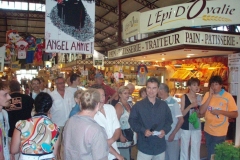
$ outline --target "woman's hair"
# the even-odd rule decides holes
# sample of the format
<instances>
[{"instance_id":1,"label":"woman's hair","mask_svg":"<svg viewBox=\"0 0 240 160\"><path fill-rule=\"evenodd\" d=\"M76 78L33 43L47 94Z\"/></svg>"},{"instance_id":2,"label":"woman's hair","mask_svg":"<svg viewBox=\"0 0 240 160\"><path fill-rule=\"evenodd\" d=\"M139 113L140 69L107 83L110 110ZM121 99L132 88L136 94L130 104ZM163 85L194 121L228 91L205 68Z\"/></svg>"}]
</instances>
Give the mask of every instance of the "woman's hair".
<instances>
[{"instance_id":1,"label":"woman's hair","mask_svg":"<svg viewBox=\"0 0 240 160\"><path fill-rule=\"evenodd\" d=\"M34 101L35 109L36 112L39 113L47 113L52 106L53 101L51 96L47 93L43 92L40 92L36 97Z\"/></svg>"},{"instance_id":2,"label":"woman's hair","mask_svg":"<svg viewBox=\"0 0 240 160\"><path fill-rule=\"evenodd\" d=\"M97 105L100 101L100 94L98 90L96 89L90 88L90 89L83 91L80 98L81 104L81 108L84 110L94 110Z\"/></svg>"},{"instance_id":3,"label":"woman's hair","mask_svg":"<svg viewBox=\"0 0 240 160\"><path fill-rule=\"evenodd\" d=\"M20 91L20 87L21 89L20 84L17 80L11 80L9 83L9 87L11 92L13 92Z\"/></svg>"},{"instance_id":4,"label":"woman's hair","mask_svg":"<svg viewBox=\"0 0 240 160\"><path fill-rule=\"evenodd\" d=\"M144 92L146 92L146 87L142 87L139 91L139 97L141 97L141 94Z\"/></svg>"},{"instance_id":5,"label":"woman's hair","mask_svg":"<svg viewBox=\"0 0 240 160\"><path fill-rule=\"evenodd\" d=\"M125 90L129 90L130 89L126 86L121 86L118 90L118 94L122 94Z\"/></svg>"},{"instance_id":6,"label":"woman's hair","mask_svg":"<svg viewBox=\"0 0 240 160\"><path fill-rule=\"evenodd\" d=\"M191 86L192 84L197 83L198 87L200 84L200 80L197 78L190 78L187 82L187 86Z\"/></svg>"},{"instance_id":7,"label":"woman's hair","mask_svg":"<svg viewBox=\"0 0 240 160\"><path fill-rule=\"evenodd\" d=\"M82 93L83 91L84 90L81 89L77 90L74 94L74 98L78 98L78 95Z\"/></svg>"}]
</instances>

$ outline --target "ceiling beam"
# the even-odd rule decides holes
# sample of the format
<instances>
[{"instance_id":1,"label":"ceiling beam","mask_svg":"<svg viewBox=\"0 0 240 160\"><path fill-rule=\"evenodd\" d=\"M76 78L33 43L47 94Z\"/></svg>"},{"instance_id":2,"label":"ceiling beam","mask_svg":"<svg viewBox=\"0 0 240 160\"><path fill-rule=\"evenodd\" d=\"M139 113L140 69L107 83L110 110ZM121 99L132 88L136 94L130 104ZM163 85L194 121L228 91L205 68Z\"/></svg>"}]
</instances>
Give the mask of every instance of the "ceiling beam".
<instances>
[{"instance_id":1,"label":"ceiling beam","mask_svg":"<svg viewBox=\"0 0 240 160\"><path fill-rule=\"evenodd\" d=\"M118 7L116 7L110 6L110 5L105 3L100 0L96 0L95 3L98 4L99 4L99 6L109 11L104 15L101 17L103 17L107 14L111 12L112 12L118 15ZM124 12L121 12L121 17L126 17L128 14ZM121 2L122 4L128 0L123 0L123 2Z\"/></svg>"},{"instance_id":2,"label":"ceiling beam","mask_svg":"<svg viewBox=\"0 0 240 160\"><path fill-rule=\"evenodd\" d=\"M118 15L118 12L115 11L118 11L118 6L114 7L112 7L112 10L107 10L109 11L102 16L103 17L104 17L111 12L113 12ZM123 18L127 17L128 14L121 14L121 18L123 19ZM101 4L103 3L99 0L96 0L96 3L100 3L100 6L104 8ZM118 26L119 25L117 20L116 22L112 24L115 26ZM120 3L122 4L126 2L128 0L124 0ZM106 30L104 29L108 28L108 26L103 29L101 30Z\"/></svg>"},{"instance_id":3,"label":"ceiling beam","mask_svg":"<svg viewBox=\"0 0 240 160\"><path fill-rule=\"evenodd\" d=\"M23 26L18 25L18 26L15 27L23 27L36 28L44 29L46 27L40 27L36 26L32 27L34 26L29 26L21 25ZM13 26L14 27L16 25L10 25L6 24L8 25L0 25L1 26L6 26L6 31L7 29L7 27L12 27Z\"/></svg>"},{"instance_id":4,"label":"ceiling beam","mask_svg":"<svg viewBox=\"0 0 240 160\"><path fill-rule=\"evenodd\" d=\"M32 19L40 19L44 21L45 21L45 12L31 11L16 11L4 9L0 9L0 17L3 17L1 18L5 17L18 19L19 18L23 18L27 19L28 17Z\"/></svg>"},{"instance_id":5,"label":"ceiling beam","mask_svg":"<svg viewBox=\"0 0 240 160\"><path fill-rule=\"evenodd\" d=\"M95 34L99 34L98 33L106 37L110 38L115 41L117 41L117 37L115 35L111 35L106 32L103 31L96 28L95 29Z\"/></svg>"},{"instance_id":6,"label":"ceiling beam","mask_svg":"<svg viewBox=\"0 0 240 160\"><path fill-rule=\"evenodd\" d=\"M112 27L116 29L118 29L118 24L114 23L112 23L103 18L96 15L95 16L95 22L99 21L100 22L107 25L108 26Z\"/></svg>"},{"instance_id":7,"label":"ceiling beam","mask_svg":"<svg viewBox=\"0 0 240 160\"><path fill-rule=\"evenodd\" d=\"M133 0L137 2L138 2L138 3L143 5L144 7L145 5L144 9L146 7L150 9L156 9L160 7L157 7L154 3L159 0L155 0L152 2L150 2L146 0Z\"/></svg>"},{"instance_id":8,"label":"ceiling beam","mask_svg":"<svg viewBox=\"0 0 240 160\"><path fill-rule=\"evenodd\" d=\"M101 47L104 47L107 48L105 47L110 48L115 48L117 47L113 45L103 41L97 38L95 38L95 43L97 43L101 45Z\"/></svg>"},{"instance_id":9,"label":"ceiling beam","mask_svg":"<svg viewBox=\"0 0 240 160\"><path fill-rule=\"evenodd\" d=\"M39 34L44 35L44 32L40 33L40 32L36 33L29 33L32 34ZM24 34L28 32L26 32L17 32L20 34ZM0 31L0 33L4 33L2 32L6 33L6 31Z\"/></svg>"}]
</instances>

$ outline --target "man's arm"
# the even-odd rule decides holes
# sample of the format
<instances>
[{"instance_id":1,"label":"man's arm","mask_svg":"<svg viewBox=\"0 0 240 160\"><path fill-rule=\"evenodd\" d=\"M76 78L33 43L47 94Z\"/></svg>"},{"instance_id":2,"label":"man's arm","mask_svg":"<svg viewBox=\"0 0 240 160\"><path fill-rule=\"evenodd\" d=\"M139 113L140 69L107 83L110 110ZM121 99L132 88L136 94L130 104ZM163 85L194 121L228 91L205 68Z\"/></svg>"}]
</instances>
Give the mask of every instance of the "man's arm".
<instances>
[{"instance_id":1,"label":"man's arm","mask_svg":"<svg viewBox=\"0 0 240 160\"><path fill-rule=\"evenodd\" d=\"M223 115L229 118L237 118L238 116L238 112L236 111L229 111L217 110L213 110L209 112L212 113L214 115Z\"/></svg>"},{"instance_id":2,"label":"man's arm","mask_svg":"<svg viewBox=\"0 0 240 160\"><path fill-rule=\"evenodd\" d=\"M109 140L108 138L108 143L110 147L114 142L118 140L121 134L121 129L119 128L117 129L116 129L113 135Z\"/></svg>"},{"instance_id":3,"label":"man's arm","mask_svg":"<svg viewBox=\"0 0 240 160\"><path fill-rule=\"evenodd\" d=\"M214 93L211 87L209 91L209 92L206 93L203 99L203 101L206 99L206 101L200 106L199 111L200 114L205 114L205 112L206 112L210 102L213 96L213 92ZM207 97L207 100L206 98Z\"/></svg>"},{"instance_id":4,"label":"man's arm","mask_svg":"<svg viewBox=\"0 0 240 160\"><path fill-rule=\"evenodd\" d=\"M168 139L169 142L172 142L174 139L177 132L178 132L182 125L184 121L183 116L179 116L181 117L178 117L178 122L176 126L170 135Z\"/></svg>"},{"instance_id":5,"label":"man's arm","mask_svg":"<svg viewBox=\"0 0 240 160\"><path fill-rule=\"evenodd\" d=\"M117 98L117 94L119 93L115 92L110 98L107 103L111 102L116 96Z\"/></svg>"},{"instance_id":6,"label":"man's arm","mask_svg":"<svg viewBox=\"0 0 240 160\"><path fill-rule=\"evenodd\" d=\"M110 153L115 156L118 160L124 160L124 157L119 154L112 146L109 146L109 153Z\"/></svg>"}]
</instances>

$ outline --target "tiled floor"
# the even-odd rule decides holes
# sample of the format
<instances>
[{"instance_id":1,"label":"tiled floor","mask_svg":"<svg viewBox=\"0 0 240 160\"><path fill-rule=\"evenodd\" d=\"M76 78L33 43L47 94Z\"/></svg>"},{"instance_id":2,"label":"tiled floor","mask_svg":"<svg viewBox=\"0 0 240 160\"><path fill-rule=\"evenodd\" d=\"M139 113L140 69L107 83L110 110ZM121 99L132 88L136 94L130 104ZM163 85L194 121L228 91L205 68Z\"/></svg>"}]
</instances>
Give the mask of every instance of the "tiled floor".
<instances>
[{"instance_id":1,"label":"tiled floor","mask_svg":"<svg viewBox=\"0 0 240 160\"><path fill-rule=\"evenodd\" d=\"M202 144L200 150L200 156L201 160L205 160L207 156L207 154L206 145L204 144ZM137 160L137 148L135 145L132 149L132 154L131 154L133 159L136 160Z\"/></svg>"}]
</instances>

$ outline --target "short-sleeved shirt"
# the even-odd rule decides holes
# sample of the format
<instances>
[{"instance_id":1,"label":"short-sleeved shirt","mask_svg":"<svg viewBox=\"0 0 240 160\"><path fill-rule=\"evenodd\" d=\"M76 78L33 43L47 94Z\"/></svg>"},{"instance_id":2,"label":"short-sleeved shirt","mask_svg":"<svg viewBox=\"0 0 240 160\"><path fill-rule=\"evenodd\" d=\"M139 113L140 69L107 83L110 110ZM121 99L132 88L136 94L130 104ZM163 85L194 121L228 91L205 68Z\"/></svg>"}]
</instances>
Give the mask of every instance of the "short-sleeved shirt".
<instances>
[{"instance_id":1,"label":"short-sleeved shirt","mask_svg":"<svg viewBox=\"0 0 240 160\"><path fill-rule=\"evenodd\" d=\"M64 98L59 94L57 90L54 90L54 91L50 93L51 96L53 100L52 108L51 106L50 112L52 116L52 121L58 125L60 127L64 126L69 117L70 112L74 106L71 105L71 103L72 97L68 95L72 94L66 90L65 89Z\"/></svg>"},{"instance_id":2,"label":"short-sleeved shirt","mask_svg":"<svg viewBox=\"0 0 240 160\"><path fill-rule=\"evenodd\" d=\"M175 99L172 98L174 97L169 96L165 101L168 105L172 115L173 122L171 126L172 127L170 132L166 135L165 134L165 138L167 141L169 137L171 133L172 133L176 126L178 122L178 118L183 116L178 103ZM174 140L178 140L180 137L180 132L178 131L175 135Z\"/></svg>"},{"instance_id":3,"label":"short-sleeved shirt","mask_svg":"<svg viewBox=\"0 0 240 160\"><path fill-rule=\"evenodd\" d=\"M15 99L16 99L21 102L21 103L20 107L16 106L16 108L10 109L12 108L6 109L8 113L9 118L9 122L10 128L8 134L9 137L12 137L13 133L13 132L15 128L16 123L20 120L25 120L31 118L31 114L33 107L34 100L29 96L27 95L15 92L10 95L12 98L12 102L14 98Z\"/></svg>"},{"instance_id":4,"label":"short-sleeved shirt","mask_svg":"<svg viewBox=\"0 0 240 160\"><path fill-rule=\"evenodd\" d=\"M220 94L214 94L210 102L206 112L205 114L205 118L206 122L205 121L204 131L211 135L216 136L225 136L227 133L229 123L228 121L228 117L227 117L223 115L214 115L210 113L211 110L215 110L232 111L238 111L237 106L231 94L222 89L219 93ZM206 100L207 100L209 96L209 92L207 92L204 97L202 101L202 104L204 104Z\"/></svg>"},{"instance_id":5,"label":"short-sleeved shirt","mask_svg":"<svg viewBox=\"0 0 240 160\"><path fill-rule=\"evenodd\" d=\"M109 97L115 94L116 91L109 86L104 84L102 84L104 88L106 96L105 94L105 104L107 102Z\"/></svg>"},{"instance_id":6,"label":"short-sleeved shirt","mask_svg":"<svg viewBox=\"0 0 240 160\"><path fill-rule=\"evenodd\" d=\"M92 118L88 116L77 115L73 115L67 122L64 128L63 134L64 154L64 159L67 160L107 160L109 149L107 142L107 135L104 129Z\"/></svg>"},{"instance_id":7,"label":"short-sleeved shirt","mask_svg":"<svg viewBox=\"0 0 240 160\"><path fill-rule=\"evenodd\" d=\"M18 48L18 59L26 59L26 55L27 51L26 48L28 45L28 43L26 41L22 40L21 40L16 43L16 44Z\"/></svg>"},{"instance_id":8,"label":"short-sleeved shirt","mask_svg":"<svg viewBox=\"0 0 240 160\"><path fill-rule=\"evenodd\" d=\"M116 129L120 128L120 124L118 119L117 116L115 108L112 105L108 104L104 104L103 108L104 108L105 113L105 117L101 112L99 112L95 115L94 119L98 124L104 128L107 134L109 140L113 135ZM117 143L115 141L112 145L113 148L119 153L120 153L117 147ZM117 158L109 152L108 159L110 160L114 160L112 159Z\"/></svg>"},{"instance_id":9,"label":"short-sleeved shirt","mask_svg":"<svg viewBox=\"0 0 240 160\"><path fill-rule=\"evenodd\" d=\"M21 133L21 143L20 150L21 148L21 153L28 154L44 154L53 152L53 146L57 140L59 133L59 129L56 124L55 124L45 115L36 115L31 118L27 120L21 120L16 123L16 129L20 131Z\"/></svg>"},{"instance_id":10,"label":"short-sleeved shirt","mask_svg":"<svg viewBox=\"0 0 240 160\"><path fill-rule=\"evenodd\" d=\"M78 113L79 111L80 113L80 107L77 103L75 106L76 107L73 107L69 115L69 118Z\"/></svg>"}]
</instances>

